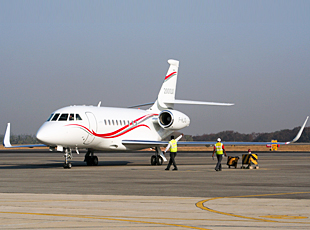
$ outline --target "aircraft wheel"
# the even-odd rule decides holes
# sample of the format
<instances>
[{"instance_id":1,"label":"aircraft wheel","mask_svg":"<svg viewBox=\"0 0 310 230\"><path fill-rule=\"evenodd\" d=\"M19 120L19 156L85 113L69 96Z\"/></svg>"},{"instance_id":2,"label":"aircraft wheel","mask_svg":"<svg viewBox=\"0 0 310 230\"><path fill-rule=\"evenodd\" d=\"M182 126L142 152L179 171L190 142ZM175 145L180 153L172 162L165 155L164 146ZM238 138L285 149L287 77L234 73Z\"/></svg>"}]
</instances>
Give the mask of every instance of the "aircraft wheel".
<instances>
[{"instance_id":1,"label":"aircraft wheel","mask_svg":"<svg viewBox=\"0 0 310 230\"><path fill-rule=\"evenodd\" d=\"M163 159L160 155L159 157L158 155L157 162L156 161L157 165L162 165L163 163Z\"/></svg>"},{"instance_id":2,"label":"aircraft wheel","mask_svg":"<svg viewBox=\"0 0 310 230\"><path fill-rule=\"evenodd\" d=\"M151 160L151 165L156 165L157 161L156 163L156 156L154 155L152 155Z\"/></svg>"},{"instance_id":3,"label":"aircraft wheel","mask_svg":"<svg viewBox=\"0 0 310 230\"><path fill-rule=\"evenodd\" d=\"M85 160L84 161L86 162L87 166L91 166L92 164L91 157L89 156L85 156Z\"/></svg>"},{"instance_id":4,"label":"aircraft wheel","mask_svg":"<svg viewBox=\"0 0 310 230\"><path fill-rule=\"evenodd\" d=\"M94 156L92 160L92 165L97 166L99 161L98 162L98 157L96 156Z\"/></svg>"},{"instance_id":5,"label":"aircraft wheel","mask_svg":"<svg viewBox=\"0 0 310 230\"><path fill-rule=\"evenodd\" d=\"M71 163L67 163L67 165L65 162L63 167L66 169L71 169L72 165Z\"/></svg>"}]
</instances>

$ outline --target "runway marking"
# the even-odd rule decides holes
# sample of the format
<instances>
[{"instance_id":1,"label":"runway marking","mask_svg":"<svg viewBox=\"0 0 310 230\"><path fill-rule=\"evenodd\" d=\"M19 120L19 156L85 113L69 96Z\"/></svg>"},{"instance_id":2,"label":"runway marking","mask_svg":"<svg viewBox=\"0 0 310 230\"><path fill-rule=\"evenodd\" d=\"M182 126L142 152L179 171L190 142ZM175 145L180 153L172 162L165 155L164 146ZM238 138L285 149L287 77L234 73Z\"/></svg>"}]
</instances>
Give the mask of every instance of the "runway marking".
<instances>
[{"instance_id":1,"label":"runway marking","mask_svg":"<svg viewBox=\"0 0 310 230\"><path fill-rule=\"evenodd\" d=\"M280 219L306 219L309 217L300 216L296 216L280 215L269 215L265 216L259 216L265 218Z\"/></svg>"},{"instance_id":2,"label":"runway marking","mask_svg":"<svg viewBox=\"0 0 310 230\"><path fill-rule=\"evenodd\" d=\"M118 221L135 223L146 224L163 225L168 226L179 227L192 229L205 230L210 230L212 229L201 228L199 227L189 226L177 224L162 223L147 221L131 220L118 218L102 217L79 215L58 214L38 213L17 212L0 212L0 213L5 214L11 214L30 215L43 216L62 217L78 218L89 219L97 219L114 221ZM129 218L135 218L133 217L126 217Z\"/></svg>"},{"instance_id":3,"label":"runway marking","mask_svg":"<svg viewBox=\"0 0 310 230\"><path fill-rule=\"evenodd\" d=\"M214 210L203 205L205 203L212 200L228 198L245 198L254 197L273 196L285 195L294 194L303 194L310 193L310 192L294 192L292 193L285 193L269 194L251 195L239 196L219 197L212 198L200 201L196 203L196 207L200 208L200 209L223 215L231 216L240 218L247 219L264 222L286 223L295 223L306 224L310 224L309 222L293 222L274 220L270 220L262 218L249 217L235 214L222 212L220 211Z\"/></svg>"}]
</instances>

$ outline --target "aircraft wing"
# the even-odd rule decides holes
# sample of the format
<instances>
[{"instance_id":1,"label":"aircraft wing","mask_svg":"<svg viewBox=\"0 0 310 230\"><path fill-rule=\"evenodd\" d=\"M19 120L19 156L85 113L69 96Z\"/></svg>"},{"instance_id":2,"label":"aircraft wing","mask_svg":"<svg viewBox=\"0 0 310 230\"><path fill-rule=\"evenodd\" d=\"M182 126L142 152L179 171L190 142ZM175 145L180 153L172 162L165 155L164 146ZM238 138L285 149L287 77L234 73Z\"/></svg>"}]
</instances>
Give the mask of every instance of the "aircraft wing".
<instances>
[{"instance_id":1,"label":"aircraft wing","mask_svg":"<svg viewBox=\"0 0 310 230\"><path fill-rule=\"evenodd\" d=\"M144 148L160 147L164 147L168 145L169 141L161 141L141 140L124 140L123 139L122 144L126 146L132 146ZM178 146L211 146L216 144L216 141L178 141ZM274 142L221 142L225 145L260 145L275 144ZM308 115L305 121L301 127L299 131L293 140L286 142L277 142L276 144L282 145L289 144L296 142L300 137L303 131L308 120L309 116Z\"/></svg>"},{"instance_id":2,"label":"aircraft wing","mask_svg":"<svg viewBox=\"0 0 310 230\"><path fill-rule=\"evenodd\" d=\"M41 147L46 147L46 145L42 144L36 144L20 145L16 145L12 146L10 142L10 122L9 124L8 122L7 127L4 137L3 142L3 146L6 148L22 148L27 147L25 148Z\"/></svg>"}]
</instances>

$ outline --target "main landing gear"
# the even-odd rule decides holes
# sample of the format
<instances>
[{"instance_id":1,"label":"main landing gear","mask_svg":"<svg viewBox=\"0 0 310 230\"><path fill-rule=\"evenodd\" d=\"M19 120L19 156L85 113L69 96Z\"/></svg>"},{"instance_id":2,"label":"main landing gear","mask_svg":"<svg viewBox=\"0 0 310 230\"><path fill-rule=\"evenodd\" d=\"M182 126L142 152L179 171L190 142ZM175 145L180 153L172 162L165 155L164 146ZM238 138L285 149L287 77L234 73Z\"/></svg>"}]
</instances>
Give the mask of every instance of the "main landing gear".
<instances>
[{"instance_id":1,"label":"main landing gear","mask_svg":"<svg viewBox=\"0 0 310 230\"><path fill-rule=\"evenodd\" d=\"M85 155L85 159L84 160L87 164L89 166L97 166L98 164L98 157L94 155L94 151L88 149ZM63 167L66 169L70 169L72 166L72 164L68 161L72 159L72 150L69 148L65 148L65 154L64 152L65 161Z\"/></svg>"},{"instance_id":2,"label":"main landing gear","mask_svg":"<svg viewBox=\"0 0 310 230\"><path fill-rule=\"evenodd\" d=\"M85 155L84 162L87 162L85 163L89 166L97 166L99 161L98 162L98 157L94 155L94 151L88 149Z\"/></svg>"},{"instance_id":3,"label":"main landing gear","mask_svg":"<svg viewBox=\"0 0 310 230\"><path fill-rule=\"evenodd\" d=\"M151 157L151 165L162 165L163 163L163 159L160 155L161 151L162 150L158 147L155 148L156 152L154 156L153 154Z\"/></svg>"}]
</instances>

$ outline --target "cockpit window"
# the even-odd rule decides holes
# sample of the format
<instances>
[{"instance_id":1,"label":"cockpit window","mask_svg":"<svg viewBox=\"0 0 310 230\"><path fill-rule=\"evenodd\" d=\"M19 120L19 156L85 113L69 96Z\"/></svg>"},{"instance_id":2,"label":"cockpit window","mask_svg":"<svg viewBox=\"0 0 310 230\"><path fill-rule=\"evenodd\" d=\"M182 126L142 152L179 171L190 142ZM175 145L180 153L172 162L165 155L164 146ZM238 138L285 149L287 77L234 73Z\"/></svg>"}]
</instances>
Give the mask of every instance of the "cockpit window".
<instances>
[{"instance_id":1,"label":"cockpit window","mask_svg":"<svg viewBox=\"0 0 310 230\"><path fill-rule=\"evenodd\" d=\"M50 121L54 114L51 114L49 118L48 117L47 121Z\"/></svg>"},{"instance_id":2,"label":"cockpit window","mask_svg":"<svg viewBox=\"0 0 310 230\"><path fill-rule=\"evenodd\" d=\"M69 119L69 121L74 121L74 114L70 114Z\"/></svg>"},{"instance_id":3,"label":"cockpit window","mask_svg":"<svg viewBox=\"0 0 310 230\"><path fill-rule=\"evenodd\" d=\"M77 120L75 121L81 120L82 120L82 119L79 114L69 113L71 114L64 113L60 115L60 113L55 113L57 114L51 114L48 120L46 121L72 121Z\"/></svg>"},{"instance_id":4,"label":"cockpit window","mask_svg":"<svg viewBox=\"0 0 310 230\"><path fill-rule=\"evenodd\" d=\"M79 114L76 114L76 120L82 120L82 119Z\"/></svg>"},{"instance_id":5,"label":"cockpit window","mask_svg":"<svg viewBox=\"0 0 310 230\"><path fill-rule=\"evenodd\" d=\"M61 116L60 116L58 121L67 121L68 117L68 114L63 113L65 114L61 114Z\"/></svg>"},{"instance_id":6,"label":"cockpit window","mask_svg":"<svg viewBox=\"0 0 310 230\"><path fill-rule=\"evenodd\" d=\"M56 113L52 119L52 121L56 121L58 118L60 114L58 113Z\"/></svg>"}]
</instances>

